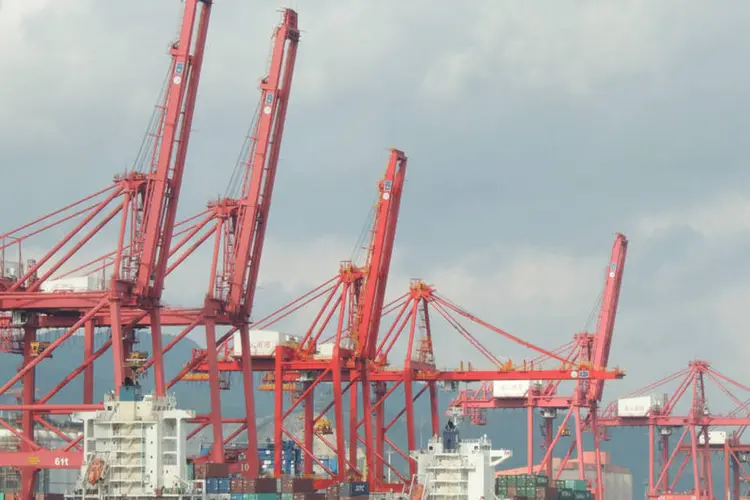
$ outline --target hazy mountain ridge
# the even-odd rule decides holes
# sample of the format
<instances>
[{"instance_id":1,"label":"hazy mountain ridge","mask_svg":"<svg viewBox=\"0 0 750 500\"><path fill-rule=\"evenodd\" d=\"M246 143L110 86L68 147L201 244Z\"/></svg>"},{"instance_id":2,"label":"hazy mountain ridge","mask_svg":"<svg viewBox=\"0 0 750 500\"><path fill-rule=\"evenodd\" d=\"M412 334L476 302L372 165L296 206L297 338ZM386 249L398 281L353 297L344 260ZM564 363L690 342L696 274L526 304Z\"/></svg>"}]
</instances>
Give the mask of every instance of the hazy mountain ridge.
<instances>
[{"instance_id":1,"label":"hazy mountain ridge","mask_svg":"<svg viewBox=\"0 0 750 500\"><path fill-rule=\"evenodd\" d=\"M487 426L475 427L464 424L460 430L465 437L475 437L485 433L493 442L494 447L514 449L514 457L506 463L508 468L523 466L526 462L526 410L496 410L488 412ZM614 463L628 468L632 471L635 496L640 497L643 493L643 485L647 478L647 459L648 445L646 428L613 429L611 441L603 443L603 449L612 453ZM37 383L40 395L45 394L69 373L71 369L83 359L83 338L74 338L56 350L52 359L45 360L37 371ZM179 406L200 413L208 412L210 406L206 384L198 382L182 382L172 387ZM257 428L260 442L270 437L273 423L273 393L268 391L256 391ZM245 413L240 374L231 374L232 388L222 392L222 407L226 417L239 417ZM167 377L174 376L191 356L192 348L199 348L195 342L185 339L174 347L165 357ZM111 354L106 352L95 364L95 397L99 397L113 386ZM417 445L427 441L430 435L429 401L426 393L415 405ZM80 375L50 402L81 402L83 375ZM0 379L8 380L17 370L20 359L18 355L0 354ZM392 427L388 434L389 438L404 449L406 444L406 430L403 416ZM396 390L389 398L390 404L386 406L386 422L390 421L401 409L396 401L404 401L404 390ZM331 388L323 387L316 391L316 410L331 399ZM453 397L453 393L439 392L439 407L443 412ZM572 438L565 439L555 456L563 456ZM286 422L290 429L301 425L293 414ZM148 335L142 335L142 350L149 350ZM543 451L539 446L535 452L535 461L542 459ZM99 334L95 345L101 345L107 338ZM402 460L395 452L392 457L394 464L399 464ZM691 478L686 472L681 483L686 486ZM142 382L147 391L151 384L147 378ZM537 418L534 426L538 429L542 419ZM542 443L537 430L534 439ZM716 477L715 483L723 483L722 477ZM165 336L165 345L173 337ZM209 439L210 431L201 434ZM9 404L13 400L6 397L4 401ZM441 416L441 428L446 417ZM256 385L261 377L256 374ZM590 450L592 443L586 442ZM344 407L346 413L348 400Z\"/></svg>"}]
</instances>

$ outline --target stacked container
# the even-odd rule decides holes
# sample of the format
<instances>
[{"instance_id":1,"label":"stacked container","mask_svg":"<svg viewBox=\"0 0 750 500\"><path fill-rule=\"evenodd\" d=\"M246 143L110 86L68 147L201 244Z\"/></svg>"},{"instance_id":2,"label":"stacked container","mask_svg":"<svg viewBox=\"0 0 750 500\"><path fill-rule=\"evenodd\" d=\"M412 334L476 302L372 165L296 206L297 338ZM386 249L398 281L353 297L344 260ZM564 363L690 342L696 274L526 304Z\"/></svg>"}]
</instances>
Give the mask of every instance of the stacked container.
<instances>
[{"instance_id":1,"label":"stacked container","mask_svg":"<svg viewBox=\"0 0 750 500\"><path fill-rule=\"evenodd\" d=\"M241 477L232 479L230 486L231 493L230 500L278 500L279 496L278 491L278 480L274 478L258 478L250 479Z\"/></svg>"},{"instance_id":2,"label":"stacked container","mask_svg":"<svg viewBox=\"0 0 750 500\"><path fill-rule=\"evenodd\" d=\"M230 500L230 489L229 468L227 463L203 463L194 465L194 474L196 480L205 480L206 486L206 492L208 500Z\"/></svg>"},{"instance_id":3,"label":"stacked container","mask_svg":"<svg viewBox=\"0 0 750 500\"><path fill-rule=\"evenodd\" d=\"M281 452L282 458L281 470L283 475L299 475L302 469L302 456L301 449L292 441L282 441L282 448ZM259 447L258 452L259 460L261 467L263 473L272 473L274 469L274 451L275 447L273 443L270 443L263 447Z\"/></svg>"},{"instance_id":4,"label":"stacked container","mask_svg":"<svg viewBox=\"0 0 750 500\"><path fill-rule=\"evenodd\" d=\"M325 495L326 500L339 500L340 496L340 488L338 484L334 484L329 486L326 490Z\"/></svg>"},{"instance_id":5,"label":"stacked container","mask_svg":"<svg viewBox=\"0 0 750 500\"><path fill-rule=\"evenodd\" d=\"M499 499L523 499L546 500L592 500L592 494L588 491L586 481L578 480L565 480L557 481L554 486L550 485L547 476L542 475L521 474L517 475L505 475L496 477L495 494Z\"/></svg>"},{"instance_id":6,"label":"stacked container","mask_svg":"<svg viewBox=\"0 0 750 500\"><path fill-rule=\"evenodd\" d=\"M566 500L568 499L579 500L591 500L593 497L592 493L587 489L587 484L585 480L575 479L570 479L566 480L560 480L555 483L560 493L558 498Z\"/></svg>"},{"instance_id":7,"label":"stacked container","mask_svg":"<svg viewBox=\"0 0 750 500\"><path fill-rule=\"evenodd\" d=\"M194 465L194 475L196 480L199 480L213 478L229 478L229 468L227 463L202 463Z\"/></svg>"},{"instance_id":8,"label":"stacked container","mask_svg":"<svg viewBox=\"0 0 750 500\"><path fill-rule=\"evenodd\" d=\"M369 484L366 482L358 481L356 482L349 482L341 483L339 489L339 498L343 500L359 500L365 498L369 498L370 491L369 490Z\"/></svg>"},{"instance_id":9,"label":"stacked container","mask_svg":"<svg viewBox=\"0 0 750 500\"><path fill-rule=\"evenodd\" d=\"M314 480L311 478L299 478L287 477L281 479L280 491L281 490L280 500L326 500L326 494L315 492Z\"/></svg>"},{"instance_id":10,"label":"stacked container","mask_svg":"<svg viewBox=\"0 0 750 500\"><path fill-rule=\"evenodd\" d=\"M33 497L36 500L64 500L64 495L59 493L35 493ZM9 492L0 492L0 500L21 500L22 498L21 493Z\"/></svg>"},{"instance_id":11,"label":"stacked container","mask_svg":"<svg viewBox=\"0 0 750 500\"><path fill-rule=\"evenodd\" d=\"M187 463L187 479L191 481L195 479L195 464L192 460L188 460Z\"/></svg>"}]
</instances>

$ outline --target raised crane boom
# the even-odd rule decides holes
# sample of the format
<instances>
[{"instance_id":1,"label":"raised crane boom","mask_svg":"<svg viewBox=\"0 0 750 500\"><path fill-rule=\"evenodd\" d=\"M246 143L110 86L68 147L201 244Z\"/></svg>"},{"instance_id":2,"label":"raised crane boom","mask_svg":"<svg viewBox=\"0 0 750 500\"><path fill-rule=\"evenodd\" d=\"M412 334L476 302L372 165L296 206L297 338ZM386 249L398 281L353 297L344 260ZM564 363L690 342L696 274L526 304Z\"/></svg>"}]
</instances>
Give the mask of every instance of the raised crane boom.
<instances>
[{"instance_id":1,"label":"raised crane boom","mask_svg":"<svg viewBox=\"0 0 750 500\"><path fill-rule=\"evenodd\" d=\"M214 259L207 298L203 313L206 331L206 358L208 363L211 400L210 420L215 444L211 452L211 459L216 463L224 460L221 408L220 385L215 327L217 323L216 311L225 311L230 322L238 331L242 354L242 375L245 392L246 427L249 449L256 450L255 411L249 337L249 315L251 311L278 161L299 38L297 12L286 8L281 24L276 28L269 74L262 80L259 112L250 138L240 196L236 198L223 198L209 205L218 219L215 232ZM250 470L257 470L257 455L249 454L247 458ZM222 259L218 259L221 250Z\"/></svg>"},{"instance_id":2,"label":"raised crane boom","mask_svg":"<svg viewBox=\"0 0 750 500\"><path fill-rule=\"evenodd\" d=\"M353 331L357 350L356 355L366 359L374 360L377 343L377 334L380 323L394 243L402 191L406 172L407 158L403 152L392 148L390 159L384 177L379 183L379 194L365 274L364 287L364 294L358 302L357 323Z\"/></svg>"},{"instance_id":3,"label":"raised crane boom","mask_svg":"<svg viewBox=\"0 0 750 500\"><path fill-rule=\"evenodd\" d=\"M237 229L234 244L227 250L233 253L228 260L227 278L229 282L227 298L227 309L230 314L248 316L252 307L276 172L299 39L299 31L297 27L297 13L290 9L285 9L282 22L276 31L269 74L261 83L261 98L258 118L256 122L242 186L242 195L236 221Z\"/></svg>"},{"instance_id":4,"label":"raised crane boom","mask_svg":"<svg viewBox=\"0 0 750 500\"><path fill-rule=\"evenodd\" d=\"M132 248L139 250L132 255L138 255L134 293L142 299L159 300L163 287L187 151L209 21L212 0L186 0L179 40L171 47L172 63L168 85L164 100L164 111L157 135L154 153L155 163L148 174L148 188L139 208L144 221L136 228Z\"/></svg>"},{"instance_id":5,"label":"raised crane boom","mask_svg":"<svg viewBox=\"0 0 750 500\"><path fill-rule=\"evenodd\" d=\"M599 370L606 369L609 359L614 328L627 251L628 241L625 235L617 233L613 247L610 262L606 271L605 286L593 344L594 349L591 358L594 369ZM589 385L587 397L589 401L599 402L602 396L603 380L593 380Z\"/></svg>"}]
</instances>

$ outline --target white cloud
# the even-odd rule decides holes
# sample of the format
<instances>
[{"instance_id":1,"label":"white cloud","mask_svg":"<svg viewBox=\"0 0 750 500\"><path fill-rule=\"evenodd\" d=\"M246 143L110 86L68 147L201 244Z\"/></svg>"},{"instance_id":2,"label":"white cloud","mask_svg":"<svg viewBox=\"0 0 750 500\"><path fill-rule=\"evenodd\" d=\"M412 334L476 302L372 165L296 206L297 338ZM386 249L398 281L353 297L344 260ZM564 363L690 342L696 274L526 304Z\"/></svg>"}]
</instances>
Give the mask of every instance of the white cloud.
<instances>
[{"instance_id":1,"label":"white cloud","mask_svg":"<svg viewBox=\"0 0 750 500\"><path fill-rule=\"evenodd\" d=\"M337 274L340 262L347 259L352 252L352 241L336 235L323 235L310 241L299 242L282 241L270 238L264 247L262 265L259 278L259 286L278 285L284 293L293 297L295 293L305 292L321 284Z\"/></svg>"},{"instance_id":2,"label":"white cloud","mask_svg":"<svg viewBox=\"0 0 750 500\"><path fill-rule=\"evenodd\" d=\"M476 85L477 79L507 81L516 85L546 88L551 87L575 93L583 93L611 77L623 74L652 72L660 68L680 45L685 24L693 13L678 7L685 2L650 2L646 0L631 0L626 2L606 3L593 1L533 3L519 1L474 3L465 40L439 55L432 63L422 86L426 94L436 96L457 95ZM443 9L443 15L452 15Z\"/></svg>"},{"instance_id":3,"label":"white cloud","mask_svg":"<svg viewBox=\"0 0 750 500\"><path fill-rule=\"evenodd\" d=\"M351 130L370 141L410 118L382 97L396 98L469 96L472 104L500 109L504 106L475 96L495 92L501 85L582 94L618 81L616 77L649 74L668 68L687 40L712 35L686 31L714 5L684 8L688 2L633 0L605 3L592 0L541 4L516 1L437 4L433 1L395 2L384 8L381 2L299 2L300 22L303 32L293 98L295 109L332 104L349 128L331 133L331 144L316 142L320 157L342 156L340 145L355 142ZM119 126L139 136L168 64L167 47L174 35L180 2L151 2L138 6L86 0L3 0L0 9L0 74L13 77L0 79L0 146L17 149L27 165L8 175L47 174L57 190L95 176L97 186L116 169L105 155L111 143L100 143L101 134L130 146L129 139L118 136ZM715 284L722 291L683 298L685 275L708 262L708 253L674 256L668 251L651 255L637 249L656 246L668 229L688 228L708 239L741 236L748 230L748 198L736 192L659 214L645 214L633 222L634 231L612 359L631 370L628 384L683 367L687 358L744 336L743 306L750 295L747 286ZM601 275L608 256L610 240L579 255L534 244L519 245L465 241L468 254L454 253L438 264L431 255L409 255L409 238L400 238L388 296L405 291L410 268L421 267L423 277L443 295L497 326L548 348L561 344L584 327L603 282ZM271 30L278 21L277 2L224 2L215 4L198 110L220 110L222 120L255 107L257 78L265 71ZM344 230L337 234L296 241L269 236L263 259L260 299L271 289L289 300L335 274L339 261L350 255L354 235ZM168 302L185 305L201 303L209 262L202 255L168 282ZM476 131L468 126L465 134L451 137L452 145L420 160L428 164L464 150ZM539 190L539 195L565 204L580 182L577 186L553 185L554 195ZM198 141L217 133L220 124L195 117ZM331 125L322 106L304 132L319 141L313 132ZM455 117L456 107L434 106L431 114L439 125ZM92 150L89 162L59 153L60 143L78 151ZM361 112L367 106L388 115L388 122L373 123ZM233 145L217 139L205 156L211 159ZM724 348L727 362L741 358L745 344ZM462 158L468 166L490 156L485 149ZM651 260L664 259L664 266L651 274L640 271ZM542 116L526 140L531 142L550 116ZM54 160L48 163L34 155L55 150ZM482 200L482 210L492 214L494 199ZM402 138L406 144L420 141L418 131ZM498 356L510 349L504 340L496 344ZM206 199L181 198L181 208ZM627 174L617 171L608 180L617 184ZM457 335L441 327L441 342ZM90 119L105 109L107 123ZM713 74L701 66L688 66L689 71ZM439 363L447 364L459 355L454 352ZM539 181L511 177L510 183ZM63 199L76 199L80 186ZM477 168L466 175L483 176ZM576 160L560 157L560 165ZM51 165L46 173L37 164Z\"/></svg>"},{"instance_id":4,"label":"white cloud","mask_svg":"<svg viewBox=\"0 0 750 500\"><path fill-rule=\"evenodd\" d=\"M639 233L647 237L659 237L660 233L670 229L688 228L701 235L708 238L733 236L750 230L750 197L735 191L722 193L718 196L707 200L695 201L679 208L651 215L644 216L637 222L636 227Z\"/></svg>"},{"instance_id":5,"label":"white cloud","mask_svg":"<svg viewBox=\"0 0 750 500\"><path fill-rule=\"evenodd\" d=\"M574 334L595 326L588 321L599 296L603 282L603 274L608 258L608 248L604 245L600 253L577 257L558 251L529 246L510 247L498 243L470 253L459 261L436 268L430 276L430 283L435 283L438 293L485 321L521 339L545 349L551 350L572 340ZM497 356L508 356L516 362L539 355L482 327L473 325L468 330ZM451 341L457 333L450 332L435 349L446 355L455 348ZM477 351L467 345L463 353L469 361L479 363L480 357ZM469 327L470 322L462 319L462 325Z\"/></svg>"},{"instance_id":6,"label":"white cloud","mask_svg":"<svg viewBox=\"0 0 750 500\"><path fill-rule=\"evenodd\" d=\"M691 12L676 7L682 3L676 0L666 4L635 0L616 4L551 2L542 7L521 2L477 2L465 7L452 3L441 7L425 0L405 3L394 3L383 9L382 2L297 2L303 32L294 93L296 103L338 102L336 96L356 90L374 95L455 95L476 86L476 79L499 78L521 84L548 86L582 92L608 76L657 69L681 43L680 31ZM152 3L133 12L132 6L106 7L90 0L30 1L5 1L0 19L0 71L14 76L1 82L3 118L25 133L61 112L103 105L133 116L144 116L156 95L167 64L166 49L174 37L180 2ZM241 2L214 4L202 85L201 105L223 109L254 101L258 78L265 72L272 29L278 22L277 2L261 6Z\"/></svg>"},{"instance_id":7,"label":"white cloud","mask_svg":"<svg viewBox=\"0 0 750 500\"><path fill-rule=\"evenodd\" d=\"M530 246L513 248L497 245L470 253L463 258L443 266L435 266L423 278L427 283L435 286L438 293L482 319L523 339L551 349L568 342L573 335L584 328L599 294L603 281L602 275L608 259L608 247L603 247L600 255L577 258L561 252L548 251ZM329 236L305 242L269 241L264 253L261 288L281 288L286 299L297 297L335 275L340 260L345 259L351 254L352 244L345 238ZM435 311L432 320L437 356L444 355L447 359L438 362L455 364L454 354L460 351L465 360L476 362L483 358ZM496 334L461 318L460 323L488 347L497 348L499 356L513 355L515 361L528 356L534 358L535 354L507 340L498 339ZM410 260L409 246L402 245L394 257L388 285L387 302L407 291ZM314 315L314 310L302 313L293 323L296 328L303 328ZM256 308L256 318L269 313ZM388 326L393 319L387 318L383 324ZM382 336L388 328L384 325L381 329Z\"/></svg>"},{"instance_id":8,"label":"white cloud","mask_svg":"<svg viewBox=\"0 0 750 500\"><path fill-rule=\"evenodd\" d=\"M26 23L43 12L46 7L51 3L50 0L4 0L0 5L0 54L4 57L11 54L13 45L23 41L26 37Z\"/></svg>"}]
</instances>

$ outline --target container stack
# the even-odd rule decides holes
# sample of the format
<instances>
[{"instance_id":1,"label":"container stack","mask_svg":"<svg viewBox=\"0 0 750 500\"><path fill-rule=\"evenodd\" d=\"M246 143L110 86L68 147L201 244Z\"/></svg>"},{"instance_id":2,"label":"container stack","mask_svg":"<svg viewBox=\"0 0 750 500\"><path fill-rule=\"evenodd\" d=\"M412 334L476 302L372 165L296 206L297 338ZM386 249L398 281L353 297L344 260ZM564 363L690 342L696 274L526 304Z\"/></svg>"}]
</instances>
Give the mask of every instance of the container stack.
<instances>
[{"instance_id":1,"label":"container stack","mask_svg":"<svg viewBox=\"0 0 750 500\"><path fill-rule=\"evenodd\" d=\"M204 480L218 478L229 478L229 468L227 463L201 463L194 465L194 479L199 480Z\"/></svg>"},{"instance_id":2,"label":"container stack","mask_svg":"<svg viewBox=\"0 0 750 500\"><path fill-rule=\"evenodd\" d=\"M332 484L326 489L325 494L325 500L339 500L340 496L340 486L337 484Z\"/></svg>"},{"instance_id":3,"label":"container stack","mask_svg":"<svg viewBox=\"0 0 750 500\"><path fill-rule=\"evenodd\" d=\"M228 500L230 492L230 487L229 468L227 463L203 463L194 465L194 475L196 480L205 480L207 498L211 500Z\"/></svg>"},{"instance_id":4,"label":"container stack","mask_svg":"<svg viewBox=\"0 0 750 500\"><path fill-rule=\"evenodd\" d=\"M520 474L518 475L505 475L496 477L495 494L499 499L523 499L546 500L592 500L592 494L588 491L586 481L578 480L558 480L554 485L550 485L548 477L543 475Z\"/></svg>"},{"instance_id":5,"label":"container stack","mask_svg":"<svg viewBox=\"0 0 750 500\"><path fill-rule=\"evenodd\" d=\"M209 496L209 498L213 498L212 495L228 495L230 492L230 479L227 477L210 477L206 479L206 492Z\"/></svg>"},{"instance_id":6,"label":"container stack","mask_svg":"<svg viewBox=\"0 0 750 500\"><path fill-rule=\"evenodd\" d=\"M33 497L36 500L64 500L64 495L59 493L35 493ZM0 492L0 500L21 500L22 498L21 493L11 492Z\"/></svg>"},{"instance_id":7,"label":"container stack","mask_svg":"<svg viewBox=\"0 0 750 500\"><path fill-rule=\"evenodd\" d=\"M302 469L302 453L300 448L292 441L282 441L282 448L281 452L282 458L281 470L283 475L299 475ZM258 448L258 455L261 466L262 473L273 473L274 467L274 451L275 447L274 443L269 443Z\"/></svg>"},{"instance_id":8,"label":"container stack","mask_svg":"<svg viewBox=\"0 0 750 500\"><path fill-rule=\"evenodd\" d=\"M556 482L556 487L559 492L558 498L563 499L586 500L593 500L593 495L587 488L587 484L585 480L576 479L574 480L560 480Z\"/></svg>"},{"instance_id":9,"label":"container stack","mask_svg":"<svg viewBox=\"0 0 750 500\"><path fill-rule=\"evenodd\" d=\"M342 500L360 500L364 498L369 498L370 493L369 488L369 484L366 482L359 481L357 482L349 482L341 483L339 489L339 498Z\"/></svg>"},{"instance_id":10,"label":"container stack","mask_svg":"<svg viewBox=\"0 0 750 500\"><path fill-rule=\"evenodd\" d=\"M280 490L281 491L280 500L326 500L326 493L316 493L313 478L302 478L286 477L281 479Z\"/></svg>"},{"instance_id":11,"label":"container stack","mask_svg":"<svg viewBox=\"0 0 750 500\"><path fill-rule=\"evenodd\" d=\"M253 479L243 478L234 478L231 482L230 487L231 493L230 500L276 500L279 498L278 487L278 480L274 478L257 478Z\"/></svg>"}]
</instances>

